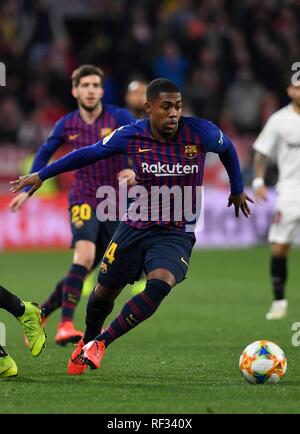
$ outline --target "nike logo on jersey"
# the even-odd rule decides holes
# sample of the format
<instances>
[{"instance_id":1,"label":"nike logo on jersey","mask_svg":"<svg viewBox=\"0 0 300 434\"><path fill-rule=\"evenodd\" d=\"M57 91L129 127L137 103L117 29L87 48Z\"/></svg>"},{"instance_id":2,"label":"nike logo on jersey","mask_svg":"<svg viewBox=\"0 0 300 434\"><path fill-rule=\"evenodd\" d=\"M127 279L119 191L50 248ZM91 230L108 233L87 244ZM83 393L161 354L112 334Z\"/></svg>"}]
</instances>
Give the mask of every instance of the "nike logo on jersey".
<instances>
[{"instance_id":1,"label":"nike logo on jersey","mask_svg":"<svg viewBox=\"0 0 300 434\"><path fill-rule=\"evenodd\" d=\"M220 137L218 142L220 145L221 147L223 144L223 133L220 129Z\"/></svg>"},{"instance_id":2,"label":"nike logo on jersey","mask_svg":"<svg viewBox=\"0 0 300 434\"><path fill-rule=\"evenodd\" d=\"M71 140L75 140L78 136L79 138L79 134L72 134L74 135L69 135L68 139Z\"/></svg>"},{"instance_id":3,"label":"nike logo on jersey","mask_svg":"<svg viewBox=\"0 0 300 434\"><path fill-rule=\"evenodd\" d=\"M126 320L128 324L132 327L135 327L135 323L137 324L140 322L134 318L132 314L130 314L129 317L126 317Z\"/></svg>"},{"instance_id":4,"label":"nike logo on jersey","mask_svg":"<svg viewBox=\"0 0 300 434\"><path fill-rule=\"evenodd\" d=\"M139 148L139 150L137 150L141 153L144 152L148 152L152 150L151 148L149 149L145 149Z\"/></svg>"},{"instance_id":5,"label":"nike logo on jersey","mask_svg":"<svg viewBox=\"0 0 300 434\"><path fill-rule=\"evenodd\" d=\"M188 267L189 266L187 262L185 261L184 257L181 257L181 261Z\"/></svg>"},{"instance_id":6,"label":"nike logo on jersey","mask_svg":"<svg viewBox=\"0 0 300 434\"><path fill-rule=\"evenodd\" d=\"M137 323L139 323L139 321L134 318L133 315L134 314L130 314L129 316L131 320Z\"/></svg>"}]
</instances>

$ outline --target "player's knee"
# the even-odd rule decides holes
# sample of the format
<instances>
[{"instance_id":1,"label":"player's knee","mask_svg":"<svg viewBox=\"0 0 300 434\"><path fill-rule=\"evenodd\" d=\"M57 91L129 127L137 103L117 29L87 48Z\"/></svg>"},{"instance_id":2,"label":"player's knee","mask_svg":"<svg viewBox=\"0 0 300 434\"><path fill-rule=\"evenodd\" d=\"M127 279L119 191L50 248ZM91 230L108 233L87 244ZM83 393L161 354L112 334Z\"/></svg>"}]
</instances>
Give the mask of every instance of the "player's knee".
<instances>
[{"instance_id":1,"label":"player's knee","mask_svg":"<svg viewBox=\"0 0 300 434\"><path fill-rule=\"evenodd\" d=\"M79 265L86 267L89 271L91 270L95 260L96 252L96 247L94 243L90 241L86 240L78 240L75 245L73 262Z\"/></svg>"},{"instance_id":2,"label":"player's knee","mask_svg":"<svg viewBox=\"0 0 300 434\"><path fill-rule=\"evenodd\" d=\"M272 252L273 256L278 257L285 257L287 256L289 252L290 246L291 245L287 244L274 243L272 246Z\"/></svg>"},{"instance_id":3,"label":"player's knee","mask_svg":"<svg viewBox=\"0 0 300 434\"><path fill-rule=\"evenodd\" d=\"M93 255L85 254L78 254L76 257L76 264L80 265L84 267L89 271L91 270L95 259Z\"/></svg>"},{"instance_id":4,"label":"player's knee","mask_svg":"<svg viewBox=\"0 0 300 434\"><path fill-rule=\"evenodd\" d=\"M100 301L111 301L115 300L115 299L120 292L121 292L122 288L115 288L117 289L109 288L105 287L99 283L97 283L95 288L94 290L94 294L95 300Z\"/></svg>"},{"instance_id":5,"label":"player's knee","mask_svg":"<svg viewBox=\"0 0 300 434\"><path fill-rule=\"evenodd\" d=\"M152 280L153 279L162 281L167 283L171 288L175 286L176 284L176 280L174 276L169 270L161 268L158 268L148 273L148 281Z\"/></svg>"}]
</instances>

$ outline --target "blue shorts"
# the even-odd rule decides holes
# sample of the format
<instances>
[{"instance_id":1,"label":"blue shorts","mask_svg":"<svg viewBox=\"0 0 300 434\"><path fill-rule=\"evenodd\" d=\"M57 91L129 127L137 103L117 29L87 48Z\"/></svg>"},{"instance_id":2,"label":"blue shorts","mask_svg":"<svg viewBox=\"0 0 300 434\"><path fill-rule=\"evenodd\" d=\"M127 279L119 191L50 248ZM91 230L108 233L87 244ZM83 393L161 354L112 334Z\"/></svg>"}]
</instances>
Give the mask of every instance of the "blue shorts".
<instances>
[{"instance_id":1,"label":"blue shorts","mask_svg":"<svg viewBox=\"0 0 300 434\"><path fill-rule=\"evenodd\" d=\"M98 278L98 282L105 287L110 288L120 288L139 279L142 272L148 273L158 268L163 268L168 270L174 275L177 284L184 279L188 269L192 249L195 242L195 238L193 234L165 229L159 226L155 226L142 230L131 227L124 223L120 223L106 251L102 261Z\"/></svg>"},{"instance_id":2,"label":"blue shorts","mask_svg":"<svg viewBox=\"0 0 300 434\"><path fill-rule=\"evenodd\" d=\"M83 204L74 205L69 209L70 215L70 222L72 234L72 242L71 247L74 247L77 241L85 240L93 242L96 246L96 257L94 267L99 264L113 235L119 224L119 222L106 221L102 222L97 219L96 212L90 205L85 203Z\"/></svg>"}]
</instances>

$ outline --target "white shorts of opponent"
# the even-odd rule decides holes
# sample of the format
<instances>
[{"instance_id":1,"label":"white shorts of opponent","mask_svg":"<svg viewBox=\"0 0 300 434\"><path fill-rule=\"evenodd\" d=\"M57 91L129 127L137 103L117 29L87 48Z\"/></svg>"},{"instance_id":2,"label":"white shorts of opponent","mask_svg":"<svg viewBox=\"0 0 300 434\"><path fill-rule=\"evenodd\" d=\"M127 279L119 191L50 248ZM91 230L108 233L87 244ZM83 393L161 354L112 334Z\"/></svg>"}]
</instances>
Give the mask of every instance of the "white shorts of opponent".
<instances>
[{"instance_id":1,"label":"white shorts of opponent","mask_svg":"<svg viewBox=\"0 0 300 434\"><path fill-rule=\"evenodd\" d=\"M295 202L291 203L291 202L278 201L272 223L269 230L268 239L270 243L290 244L295 242L300 229L300 203Z\"/></svg>"}]
</instances>

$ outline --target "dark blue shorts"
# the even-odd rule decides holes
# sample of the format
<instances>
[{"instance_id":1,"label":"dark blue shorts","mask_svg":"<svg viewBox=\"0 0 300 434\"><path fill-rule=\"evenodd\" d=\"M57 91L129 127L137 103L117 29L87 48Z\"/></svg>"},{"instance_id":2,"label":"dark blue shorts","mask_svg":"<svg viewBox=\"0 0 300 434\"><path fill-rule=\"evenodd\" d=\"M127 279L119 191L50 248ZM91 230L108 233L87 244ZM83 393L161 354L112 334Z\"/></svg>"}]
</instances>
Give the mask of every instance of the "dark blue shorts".
<instances>
[{"instance_id":1,"label":"dark blue shorts","mask_svg":"<svg viewBox=\"0 0 300 434\"><path fill-rule=\"evenodd\" d=\"M108 221L102 222L97 219L96 212L89 204L80 204L78 205L74 205L69 209L70 215L70 220L72 235L73 237L71 246L74 247L77 241L86 240L93 242L96 246L96 257L94 266L100 263L108 245L120 222L114 222Z\"/></svg>"},{"instance_id":2,"label":"dark blue shorts","mask_svg":"<svg viewBox=\"0 0 300 434\"><path fill-rule=\"evenodd\" d=\"M110 288L119 288L138 280L143 270L146 274L158 268L164 268L170 271L174 276L178 284L184 279L188 269L190 257L195 240L194 235L162 228L159 226L155 226L141 230L131 227L124 223L120 223L106 251L102 261L98 278L98 282L105 287Z\"/></svg>"}]
</instances>

